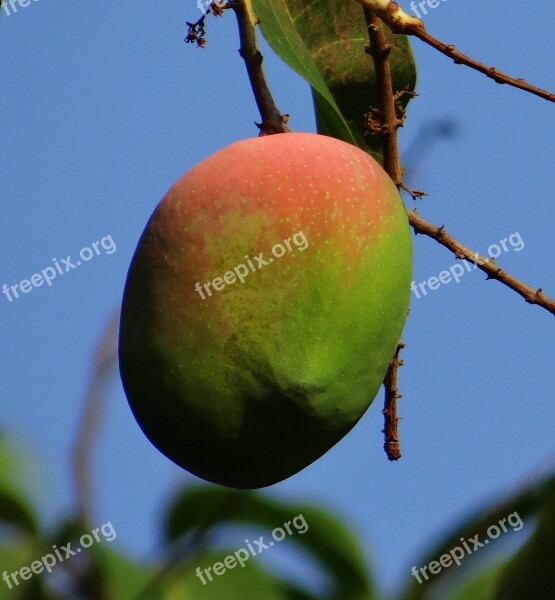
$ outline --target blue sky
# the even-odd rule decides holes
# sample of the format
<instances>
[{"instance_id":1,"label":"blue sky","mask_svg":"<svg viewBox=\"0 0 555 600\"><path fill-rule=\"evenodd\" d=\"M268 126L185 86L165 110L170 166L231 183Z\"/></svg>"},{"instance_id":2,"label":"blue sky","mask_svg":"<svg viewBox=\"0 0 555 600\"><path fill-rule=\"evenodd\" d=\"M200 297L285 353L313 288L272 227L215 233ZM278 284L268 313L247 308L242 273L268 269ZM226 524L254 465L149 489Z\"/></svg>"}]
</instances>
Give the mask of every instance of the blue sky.
<instances>
[{"instance_id":1,"label":"blue sky","mask_svg":"<svg viewBox=\"0 0 555 600\"><path fill-rule=\"evenodd\" d=\"M208 46L204 51L184 45L185 22L199 16L194 3L38 0L10 15L0 16L2 108L0 115L0 285L17 283L79 251L110 236L116 248L109 255L100 243L91 259L11 302L0 296L2 402L0 424L36 454L38 466L27 476L46 520L71 507L70 452L97 338L120 300L128 264L147 218L172 182L193 165L229 142L257 134L253 122L259 118L237 50L238 43L233 16L209 21ZM390 587L408 576L420 549L440 535L450 520L507 489L552 455L555 385L552 375L553 317L475 271L418 299L414 297L406 330L400 407L403 459L390 465L382 451L381 394L354 430L324 457L299 474L267 491L276 497L319 502L339 511L356 529L383 586ZM416 160L408 181L430 195L418 204L421 214L480 252L517 232L524 245L519 252L509 244L498 262L518 277L555 297L553 229L553 105L517 90L497 85L416 41L412 43L419 68L418 98L411 103L400 140L406 150L424 126L437 119L454 120L457 137L439 141ZM196 481L158 453L143 436L129 411L118 377L114 377L96 456L96 522L112 521L120 544L136 557L152 557L157 545L156 531L161 503L180 481ZM543 0L521 7L485 0L447 0L429 12L424 21L430 32L477 58L554 91L553 3ZM314 119L307 85L265 49L267 74L277 102L295 130L314 131ZM430 239L415 238L415 282L421 282L454 265L454 257Z\"/></svg>"}]
</instances>

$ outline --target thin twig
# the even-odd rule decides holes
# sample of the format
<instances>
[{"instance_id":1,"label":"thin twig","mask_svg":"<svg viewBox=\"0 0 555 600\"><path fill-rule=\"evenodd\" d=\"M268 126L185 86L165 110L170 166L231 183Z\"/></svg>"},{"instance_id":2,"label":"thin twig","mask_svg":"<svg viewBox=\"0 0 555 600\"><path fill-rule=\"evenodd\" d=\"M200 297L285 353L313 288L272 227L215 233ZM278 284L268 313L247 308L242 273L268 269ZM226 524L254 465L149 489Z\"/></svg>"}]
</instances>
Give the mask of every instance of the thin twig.
<instances>
[{"instance_id":1,"label":"thin twig","mask_svg":"<svg viewBox=\"0 0 555 600\"><path fill-rule=\"evenodd\" d=\"M494 67L486 65L475 60L456 49L454 45L442 42L430 34L424 28L417 28L413 25L409 25L407 30L402 32L415 36L441 53L450 58L457 64L461 64L471 68L485 75L499 84L506 84L516 88L520 89L551 102L555 102L555 94L526 82L523 78L514 78L499 70Z\"/></svg>"},{"instance_id":2,"label":"thin twig","mask_svg":"<svg viewBox=\"0 0 555 600\"><path fill-rule=\"evenodd\" d=\"M78 519L83 524L90 525L91 519L93 497L92 482L92 452L94 448L105 400L104 387L108 377L116 365L117 349L117 328L119 316L115 314L109 321L95 352L94 367L92 372L80 421L74 444L72 464Z\"/></svg>"},{"instance_id":3,"label":"thin twig","mask_svg":"<svg viewBox=\"0 0 555 600\"><path fill-rule=\"evenodd\" d=\"M401 182L398 187L406 191L413 199L414 200L419 200L423 198L424 196L428 196L426 192L422 190L414 190L410 188L403 183Z\"/></svg>"},{"instance_id":4,"label":"thin twig","mask_svg":"<svg viewBox=\"0 0 555 600\"><path fill-rule=\"evenodd\" d=\"M448 249L459 259L465 259L472 262L487 275L487 279L498 280L524 298L528 303L538 305L555 316L555 301L546 296L541 288L536 289L522 282L509 274L496 264L494 258L486 258L473 251L459 242L447 233L444 226L438 227L426 221L414 210L407 210L410 223L416 233L427 235Z\"/></svg>"},{"instance_id":5,"label":"thin twig","mask_svg":"<svg viewBox=\"0 0 555 600\"><path fill-rule=\"evenodd\" d=\"M454 45L444 43L427 32L421 20L404 12L397 2L387 2L387 0L356 0L366 9L374 11L390 27L393 32L413 36L419 39L453 60L457 64L462 64L483 74L500 84L506 84L537 96L551 102L555 102L555 94L526 82L523 78L514 78L492 67L486 65L472 58L457 50Z\"/></svg>"},{"instance_id":6,"label":"thin twig","mask_svg":"<svg viewBox=\"0 0 555 600\"><path fill-rule=\"evenodd\" d=\"M75 490L77 521L81 526L90 526L92 521L93 503L92 468L92 457L97 437L105 402L104 390L109 377L117 363L117 337L119 314L115 313L110 319L99 341L95 351L94 362L79 425L74 444L72 465ZM79 596L87 600L108 600L108 594L104 581L95 562L88 561L72 572L74 584Z\"/></svg>"},{"instance_id":7,"label":"thin twig","mask_svg":"<svg viewBox=\"0 0 555 600\"><path fill-rule=\"evenodd\" d=\"M245 0L234 0L226 6L233 9L237 19L241 44L239 52L245 63L249 79L257 106L261 116L262 122L257 125L262 135L267 135L290 132L287 126L289 115L282 114L277 107L270 92L262 66L263 57L258 47L254 19Z\"/></svg>"}]
</instances>

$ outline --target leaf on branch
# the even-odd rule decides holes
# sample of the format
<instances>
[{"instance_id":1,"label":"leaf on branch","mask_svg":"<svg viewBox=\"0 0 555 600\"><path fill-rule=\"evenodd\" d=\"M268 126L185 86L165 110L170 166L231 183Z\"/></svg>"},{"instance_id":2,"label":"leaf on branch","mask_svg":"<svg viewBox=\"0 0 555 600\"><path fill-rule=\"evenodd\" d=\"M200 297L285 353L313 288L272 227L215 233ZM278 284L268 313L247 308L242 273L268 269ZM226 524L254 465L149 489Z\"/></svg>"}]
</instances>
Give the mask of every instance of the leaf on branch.
<instances>
[{"instance_id":1,"label":"leaf on branch","mask_svg":"<svg viewBox=\"0 0 555 600\"><path fill-rule=\"evenodd\" d=\"M257 16L260 20L263 33L270 46L285 62L311 85L314 97L318 99L318 122L324 124L327 130L335 132L334 136L355 145L356 140L317 67L311 57L306 45L296 29L295 24L288 9L286 0L253 0L253 6Z\"/></svg>"},{"instance_id":2,"label":"leaf on branch","mask_svg":"<svg viewBox=\"0 0 555 600\"><path fill-rule=\"evenodd\" d=\"M316 0L308 4L303 0L253 0L254 9L260 19L263 32L270 45L283 60L296 71L312 86L319 133L330 135L354 144L381 160L381 140L368 135L366 114L378 104L378 91L373 62L364 50L368 38L365 21L361 7L355 3L342 0ZM399 103L404 109L412 94L402 94L403 91L413 92L416 80L416 68L407 36L392 34L388 29L387 38L392 46L390 54L394 91L399 94Z\"/></svg>"}]
</instances>

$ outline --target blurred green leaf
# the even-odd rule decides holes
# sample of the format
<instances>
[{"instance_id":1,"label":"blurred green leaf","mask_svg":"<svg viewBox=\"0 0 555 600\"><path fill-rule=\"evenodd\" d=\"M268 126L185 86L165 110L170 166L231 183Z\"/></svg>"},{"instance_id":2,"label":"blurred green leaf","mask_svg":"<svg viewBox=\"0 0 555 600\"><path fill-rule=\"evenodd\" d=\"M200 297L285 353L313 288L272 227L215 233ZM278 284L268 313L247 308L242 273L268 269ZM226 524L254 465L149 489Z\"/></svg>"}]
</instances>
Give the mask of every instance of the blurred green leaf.
<instances>
[{"instance_id":1,"label":"blurred green leaf","mask_svg":"<svg viewBox=\"0 0 555 600\"><path fill-rule=\"evenodd\" d=\"M65 569L72 581L81 591L84 597L95 597L100 596L106 600L132 600L147 586L147 582L151 580L154 572L153 568L143 565L139 565L124 555L114 544L101 537L101 541L97 541L78 556L70 556L63 562L57 564L55 568ZM80 537L91 532L91 527L75 518L70 517L60 522L44 542L42 554L51 553L52 546L64 547L70 544L73 551L80 547ZM160 594L160 590L157 586L150 593L145 595L143 600L167 600Z\"/></svg>"},{"instance_id":2,"label":"blurred green leaf","mask_svg":"<svg viewBox=\"0 0 555 600\"><path fill-rule=\"evenodd\" d=\"M461 546L461 538L469 539L478 534L479 541L487 538L487 531L490 526L499 523L499 521L516 512L523 522L537 514L545 503L549 501L555 481L555 476L551 473L545 476L535 476L526 482L518 489L494 504L488 504L487 509L483 506L458 523L452 525L442 539L415 561L415 565L426 565L457 546ZM419 584L414 577L411 577L402 596L402 600L423 600L426 596L429 587L436 584L441 578L452 575L449 569L444 569L431 578ZM506 539L501 535L497 540L490 540L489 551L499 542Z\"/></svg>"},{"instance_id":3,"label":"blurred green leaf","mask_svg":"<svg viewBox=\"0 0 555 600\"><path fill-rule=\"evenodd\" d=\"M102 543L91 546L92 554L95 558L95 576L99 578L101 589L106 593L106 600L133 600L145 587L151 576L151 570L143 565L138 565L113 548ZM158 590L153 590L151 594L143 596L143 600L166 600L165 596Z\"/></svg>"},{"instance_id":4,"label":"blurred green leaf","mask_svg":"<svg viewBox=\"0 0 555 600\"><path fill-rule=\"evenodd\" d=\"M336 590L333 598L339 599L372 598L372 588L365 563L363 552L347 527L337 519L321 509L311 506L285 503L271 500L257 492L207 487L201 487L186 490L179 496L169 509L164 525L166 540L170 542L195 531L205 534L216 525L240 523L275 529L299 515L303 516L308 528L304 534L297 533L285 538L305 549L333 577Z\"/></svg>"},{"instance_id":5,"label":"blurred green leaf","mask_svg":"<svg viewBox=\"0 0 555 600\"><path fill-rule=\"evenodd\" d=\"M44 579L41 575L33 574L30 579L24 580L17 573L15 582L11 574L19 571L23 567L28 567L41 556L39 548L32 542L28 536L19 536L9 544L0 544L0 600L59 600L60 596L47 588L44 583ZM6 574L6 580L2 575Z\"/></svg>"},{"instance_id":6,"label":"blurred green leaf","mask_svg":"<svg viewBox=\"0 0 555 600\"><path fill-rule=\"evenodd\" d=\"M22 544L15 544L11 545L0 545L0 576L5 570L8 574L8 579L12 588L2 579L0 579L0 600L8 600L20 597L22 591L19 586L16 586L12 579L9 578L9 574L18 570L23 566L29 563L30 557L29 549Z\"/></svg>"},{"instance_id":7,"label":"blurred green leaf","mask_svg":"<svg viewBox=\"0 0 555 600\"><path fill-rule=\"evenodd\" d=\"M24 460L14 449L4 436L0 436L0 521L22 532L35 536L38 532L39 527L37 518L31 505L20 488L17 475L24 466Z\"/></svg>"},{"instance_id":8,"label":"blurred green leaf","mask_svg":"<svg viewBox=\"0 0 555 600\"><path fill-rule=\"evenodd\" d=\"M213 580L211 582L204 573L203 580L194 573L198 567L202 569L223 561L227 555L233 554L233 550L225 551L205 553L196 555L193 562L179 572L176 577L171 577L165 591L167 600L242 600L254 597L264 600L318 600L312 596L299 596L294 589L268 574L260 565L255 563L247 563L245 569L238 565L231 569L226 569L222 575L218 576L211 574ZM253 591L257 592L255 597Z\"/></svg>"},{"instance_id":9,"label":"blurred green leaf","mask_svg":"<svg viewBox=\"0 0 555 600\"><path fill-rule=\"evenodd\" d=\"M15 490L0 488L0 520L7 524L33 536L38 535L38 525L36 517L30 505L27 501L20 493Z\"/></svg>"},{"instance_id":10,"label":"blurred green leaf","mask_svg":"<svg viewBox=\"0 0 555 600\"><path fill-rule=\"evenodd\" d=\"M499 579L500 574L505 564L499 564L474 576L470 579L465 581L444 597L444 600L493 600Z\"/></svg>"},{"instance_id":11,"label":"blurred green leaf","mask_svg":"<svg viewBox=\"0 0 555 600\"><path fill-rule=\"evenodd\" d=\"M546 489L541 506L539 522L532 536L520 551L511 559L502 573L494 600L526 600L534 598L552 598L555 594L555 480L551 480Z\"/></svg>"}]
</instances>

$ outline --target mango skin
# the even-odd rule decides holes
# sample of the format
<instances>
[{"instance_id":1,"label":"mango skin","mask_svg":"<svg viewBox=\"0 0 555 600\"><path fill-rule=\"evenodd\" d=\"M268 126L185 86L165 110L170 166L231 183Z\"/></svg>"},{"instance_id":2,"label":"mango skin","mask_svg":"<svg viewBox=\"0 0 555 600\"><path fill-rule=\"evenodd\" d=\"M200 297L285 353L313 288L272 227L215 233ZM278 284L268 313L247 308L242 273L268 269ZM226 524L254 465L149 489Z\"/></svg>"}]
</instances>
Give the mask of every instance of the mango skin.
<instances>
[{"instance_id":1,"label":"mango skin","mask_svg":"<svg viewBox=\"0 0 555 600\"><path fill-rule=\"evenodd\" d=\"M354 146L330 137L307 133L289 133L238 141L208 157L179 179L157 206L140 239L129 269L122 306L119 350L120 370L128 402L143 432L160 451L177 464L205 480L235 488L257 488L275 484L311 464L350 431L370 405L381 384L407 318L412 274L412 243L406 212L396 187L374 159ZM245 263L262 252L268 264L218 291L202 298L194 285L205 284ZM302 251L290 240L292 250L273 258L272 247L301 231L309 245Z\"/></svg>"}]
</instances>

